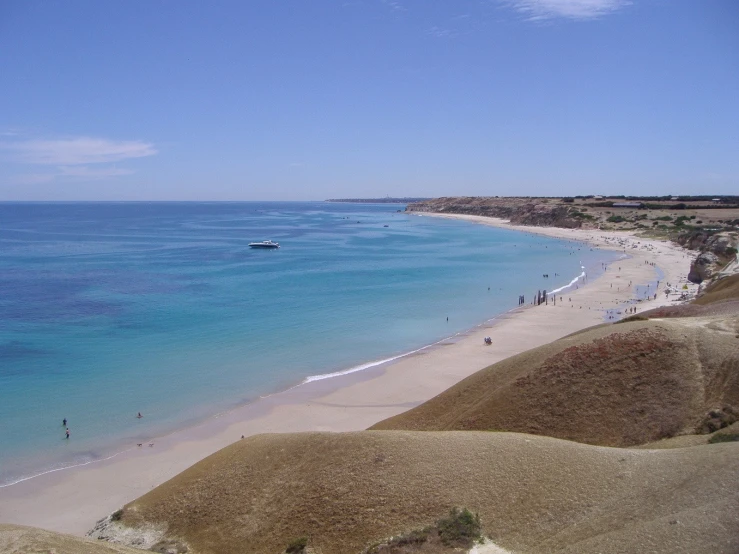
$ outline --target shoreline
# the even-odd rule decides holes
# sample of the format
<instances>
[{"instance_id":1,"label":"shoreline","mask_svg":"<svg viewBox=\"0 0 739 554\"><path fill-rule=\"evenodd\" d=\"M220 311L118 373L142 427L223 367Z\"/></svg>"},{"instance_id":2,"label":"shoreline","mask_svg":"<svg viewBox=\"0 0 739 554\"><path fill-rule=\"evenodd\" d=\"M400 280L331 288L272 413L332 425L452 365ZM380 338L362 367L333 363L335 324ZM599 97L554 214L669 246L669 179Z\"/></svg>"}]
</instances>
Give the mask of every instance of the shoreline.
<instances>
[{"instance_id":1,"label":"shoreline","mask_svg":"<svg viewBox=\"0 0 739 554\"><path fill-rule=\"evenodd\" d=\"M476 216L450 216L459 219L567 240L578 240L602 249L619 250L625 245L641 245L626 252L631 257L616 261L626 271L605 272L583 286L567 292L569 301L535 307L528 303L492 318L471 329L399 356L334 373L334 377L307 381L212 417L203 422L156 439L153 447L132 448L90 463L51 471L0 489L0 521L34 526L83 535L98 520L212 453L245 436L268 432L323 431L347 431L364 429L381 420L406 410L427 400L471 374L498 361L590 326L604 322L607 311L634 301L636 286L654 281L656 267L643 262L652 258L664 273L664 281L675 283L688 269L688 262L680 247L666 243L637 238L628 233L511 226L504 221ZM635 283L633 287L612 288L614 281L627 276ZM659 298L644 302L651 308L673 302ZM493 346L485 346L481 338L492 335ZM451 217L445 214L424 214L430 216Z\"/></svg>"},{"instance_id":2,"label":"shoreline","mask_svg":"<svg viewBox=\"0 0 739 554\"><path fill-rule=\"evenodd\" d=\"M331 379L340 379L358 373L376 369L380 370L404 358L433 349L441 345L447 345L451 344L477 329L484 326L489 327L494 324L497 319L527 307L519 306L496 315L470 328L443 338L419 348L385 358L356 365L346 369L324 374L309 375L298 382L285 388L261 395L255 399L243 401L194 421L190 421L170 431L147 438L143 442L148 443L153 441L160 442L168 439L175 435L207 425L246 407L268 399L276 399L280 396L310 384ZM14 481L0 484L0 490L49 474L70 470L108 461L136 449L133 445L122 449L102 453L96 458L57 467L52 467L43 471L18 478ZM581 275L571 281L577 281ZM570 284L560 288L569 288ZM341 387L337 382L337 389Z\"/></svg>"},{"instance_id":3,"label":"shoreline","mask_svg":"<svg viewBox=\"0 0 739 554\"><path fill-rule=\"evenodd\" d=\"M149 444L151 442L159 442L192 429L207 425L249 405L267 398L276 397L294 389L316 381L340 378L377 367L381 368L409 356L435 348L444 343L458 340L473 331L487 325L493 324L495 320L533 305L528 303L507 309L470 327L459 330L450 335L437 338L432 342L419 346L413 345L411 350L392 353L385 357L357 363L349 367L328 372L308 375L277 387L272 387L258 396L223 405L204 415L191 417L178 424L149 433L129 437L110 446L87 451L85 459L65 460L39 468L35 468L28 473L12 475L4 480L0 480L0 490L49 474L72 470L108 461L136 449L135 443ZM586 266L579 265L580 272L568 282L549 292L556 293L586 282ZM591 275L598 276L602 275L602 268L597 270L591 260ZM563 241L567 243L573 242L566 237ZM601 264L612 263L612 260L605 262L601 259Z\"/></svg>"}]
</instances>

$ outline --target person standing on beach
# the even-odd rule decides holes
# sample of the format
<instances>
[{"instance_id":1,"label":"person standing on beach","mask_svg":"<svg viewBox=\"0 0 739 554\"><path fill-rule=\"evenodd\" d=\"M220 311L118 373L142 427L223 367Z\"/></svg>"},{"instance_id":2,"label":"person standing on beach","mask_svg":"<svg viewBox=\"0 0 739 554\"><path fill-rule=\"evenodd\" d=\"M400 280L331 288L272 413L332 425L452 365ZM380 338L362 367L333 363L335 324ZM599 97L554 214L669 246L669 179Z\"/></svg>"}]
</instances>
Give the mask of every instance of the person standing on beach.
<instances>
[{"instance_id":1,"label":"person standing on beach","mask_svg":"<svg viewBox=\"0 0 739 554\"><path fill-rule=\"evenodd\" d=\"M63 418L63 426L66 427L67 425L67 419L65 418Z\"/></svg>"},{"instance_id":2,"label":"person standing on beach","mask_svg":"<svg viewBox=\"0 0 739 554\"><path fill-rule=\"evenodd\" d=\"M65 438L68 439L70 438L70 432L69 428L66 428L65 434Z\"/></svg>"}]
</instances>

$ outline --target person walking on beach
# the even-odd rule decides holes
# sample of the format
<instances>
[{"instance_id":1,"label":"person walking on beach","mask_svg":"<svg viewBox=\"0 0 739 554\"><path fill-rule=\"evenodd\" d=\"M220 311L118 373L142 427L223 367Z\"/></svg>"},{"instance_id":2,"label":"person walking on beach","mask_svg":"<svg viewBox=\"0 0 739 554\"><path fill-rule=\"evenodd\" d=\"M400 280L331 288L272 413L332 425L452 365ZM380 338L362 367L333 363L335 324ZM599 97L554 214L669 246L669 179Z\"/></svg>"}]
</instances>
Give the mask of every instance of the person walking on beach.
<instances>
[{"instance_id":1,"label":"person walking on beach","mask_svg":"<svg viewBox=\"0 0 739 554\"><path fill-rule=\"evenodd\" d=\"M69 428L66 428L65 434L65 438L68 439L70 438L70 432Z\"/></svg>"}]
</instances>

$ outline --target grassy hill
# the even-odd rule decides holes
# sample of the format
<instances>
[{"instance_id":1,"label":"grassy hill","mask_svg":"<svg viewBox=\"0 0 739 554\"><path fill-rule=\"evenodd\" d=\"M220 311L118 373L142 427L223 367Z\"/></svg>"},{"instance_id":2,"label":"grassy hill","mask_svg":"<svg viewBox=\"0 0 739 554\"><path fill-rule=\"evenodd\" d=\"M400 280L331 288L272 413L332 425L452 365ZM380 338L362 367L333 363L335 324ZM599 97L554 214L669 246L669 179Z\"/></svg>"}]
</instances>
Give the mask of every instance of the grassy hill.
<instances>
[{"instance_id":1,"label":"grassy hill","mask_svg":"<svg viewBox=\"0 0 739 554\"><path fill-rule=\"evenodd\" d=\"M626 447L701 430L711 411L718 408L739 406L739 320L735 317L719 316L629 322L593 328L504 360L478 372L420 406L376 424L372 429L513 431L561 438L591 444Z\"/></svg>"},{"instance_id":2,"label":"grassy hill","mask_svg":"<svg viewBox=\"0 0 739 554\"><path fill-rule=\"evenodd\" d=\"M321 433L263 435L240 441L211 456L125 507L122 522L132 527L156 525L168 528L168 536L183 539L198 553L280 552L296 537L310 537L312 547L324 554L345 554L360 552L372 542L429 524L457 505L479 513L485 535L514 552L739 552L739 536L735 528L739 497L739 442L670 450L628 450L597 447L548 438L509 433L369 431L341 434Z\"/></svg>"},{"instance_id":3,"label":"grassy hill","mask_svg":"<svg viewBox=\"0 0 739 554\"><path fill-rule=\"evenodd\" d=\"M713 282L707 286L703 294L693 302L693 304L702 305L732 303L739 301L739 275L735 274L718 280Z\"/></svg>"}]
</instances>

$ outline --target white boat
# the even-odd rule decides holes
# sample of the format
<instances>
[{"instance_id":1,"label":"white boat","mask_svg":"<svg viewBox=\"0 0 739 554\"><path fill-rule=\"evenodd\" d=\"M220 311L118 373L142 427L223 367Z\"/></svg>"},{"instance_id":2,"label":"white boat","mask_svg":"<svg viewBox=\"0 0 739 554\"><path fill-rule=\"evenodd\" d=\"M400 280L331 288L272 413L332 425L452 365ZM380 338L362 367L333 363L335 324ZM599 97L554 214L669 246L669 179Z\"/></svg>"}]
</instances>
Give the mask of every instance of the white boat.
<instances>
[{"instance_id":1,"label":"white boat","mask_svg":"<svg viewBox=\"0 0 739 554\"><path fill-rule=\"evenodd\" d=\"M269 240L265 240L261 242L257 242L249 243L249 247L253 248L272 249L276 249L280 247L279 243Z\"/></svg>"}]
</instances>

